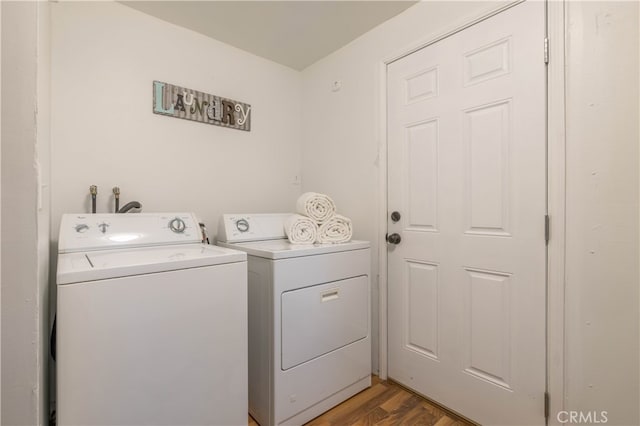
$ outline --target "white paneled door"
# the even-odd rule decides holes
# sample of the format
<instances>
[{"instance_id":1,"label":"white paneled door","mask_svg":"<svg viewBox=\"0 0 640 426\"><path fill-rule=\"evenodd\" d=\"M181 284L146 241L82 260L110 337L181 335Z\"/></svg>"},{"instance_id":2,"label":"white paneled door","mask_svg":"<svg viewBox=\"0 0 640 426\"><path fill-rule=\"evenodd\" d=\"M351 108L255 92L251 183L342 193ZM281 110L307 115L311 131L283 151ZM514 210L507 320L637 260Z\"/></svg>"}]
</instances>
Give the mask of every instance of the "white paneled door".
<instances>
[{"instance_id":1,"label":"white paneled door","mask_svg":"<svg viewBox=\"0 0 640 426\"><path fill-rule=\"evenodd\" d=\"M546 256L545 235L546 193L546 165L544 29L544 1L524 2L388 65L388 251L388 371L391 378L481 424L544 424Z\"/></svg>"}]
</instances>

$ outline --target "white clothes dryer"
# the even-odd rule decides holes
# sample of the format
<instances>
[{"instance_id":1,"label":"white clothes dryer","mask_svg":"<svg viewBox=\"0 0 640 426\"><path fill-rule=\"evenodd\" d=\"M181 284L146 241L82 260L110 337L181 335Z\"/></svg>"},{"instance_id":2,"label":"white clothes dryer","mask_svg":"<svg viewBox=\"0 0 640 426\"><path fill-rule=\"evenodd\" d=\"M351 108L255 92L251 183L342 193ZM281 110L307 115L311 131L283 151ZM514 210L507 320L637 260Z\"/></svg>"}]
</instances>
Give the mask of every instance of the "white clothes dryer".
<instances>
[{"instance_id":1,"label":"white clothes dryer","mask_svg":"<svg viewBox=\"0 0 640 426\"><path fill-rule=\"evenodd\" d=\"M57 425L247 425L247 286L246 253L202 244L198 222L192 214L184 213L162 214L69 214L63 216L60 227L57 281Z\"/></svg>"},{"instance_id":2,"label":"white clothes dryer","mask_svg":"<svg viewBox=\"0 0 640 426\"><path fill-rule=\"evenodd\" d=\"M249 333L249 412L260 425L267 426L284 424L301 425L371 385L370 288L370 249L367 241L353 241L342 244L295 245L288 242L284 233L284 222L289 214L227 214L222 216L217 236L219 245L248 253Z\"/></svg>"}]
</instances>

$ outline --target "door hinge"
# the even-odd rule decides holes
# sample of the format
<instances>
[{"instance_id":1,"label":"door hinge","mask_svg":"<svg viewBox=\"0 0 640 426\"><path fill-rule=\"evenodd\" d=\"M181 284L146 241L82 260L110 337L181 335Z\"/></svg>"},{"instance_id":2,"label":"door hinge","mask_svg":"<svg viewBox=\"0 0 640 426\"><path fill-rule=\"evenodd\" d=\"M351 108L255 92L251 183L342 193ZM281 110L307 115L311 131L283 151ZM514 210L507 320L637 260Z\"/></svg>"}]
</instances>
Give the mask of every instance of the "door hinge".
<instances>
[{"instance_id":1,"label":"door hinge","mask_svg":"<svg viewBox=\"0 0 640 426\"><path fill-rule=\"evenodd\" d=\"M548 37L545 37L544 40L544 63L547 64L549 63L549 41Z\"/></svg>"},{"instance_id":2,"label":"door hinge","mask_svg":"<svg viewBox=\"0 0 640 426\"><path fill-rule=\"evenodd\" d=\"M549 245L548 244L550 239L550 219L549 215L545 215L544 224L545 230L544 228L545 236L545 244Z\"/></svg>"},{"instance_id":3,"label":"door hinge","mask_svg":"<svg viewBox=\"0 0 640 426\"><path fill-rule=\"evenodd\" d=\"M546 420L548 420L549 416L550 408L550 401L549 394L550 393L546 392L544 394L544 415Z\"/></svg>"}]
</instances>

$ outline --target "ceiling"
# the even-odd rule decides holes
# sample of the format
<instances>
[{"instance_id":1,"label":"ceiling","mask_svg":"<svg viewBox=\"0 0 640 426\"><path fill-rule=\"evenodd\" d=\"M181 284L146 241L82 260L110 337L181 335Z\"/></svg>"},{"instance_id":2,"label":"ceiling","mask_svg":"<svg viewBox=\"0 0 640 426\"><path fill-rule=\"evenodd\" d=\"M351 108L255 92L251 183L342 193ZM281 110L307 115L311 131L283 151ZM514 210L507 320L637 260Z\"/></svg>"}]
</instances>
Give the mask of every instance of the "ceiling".
<instances>
[{"instance_id":1,"label":"ceiling","mask_svg":"<svg viewBox=\"0 0 640 426\"><path fill-rule=\"evenodd\" d=\"M235 1L120 1L125 5L168 22L181 26L297 70L301 70L345 45L381 23L400 13L417 2L404 0L380 1L344 0L340 1Z\"/></svg>"}]
</instances>

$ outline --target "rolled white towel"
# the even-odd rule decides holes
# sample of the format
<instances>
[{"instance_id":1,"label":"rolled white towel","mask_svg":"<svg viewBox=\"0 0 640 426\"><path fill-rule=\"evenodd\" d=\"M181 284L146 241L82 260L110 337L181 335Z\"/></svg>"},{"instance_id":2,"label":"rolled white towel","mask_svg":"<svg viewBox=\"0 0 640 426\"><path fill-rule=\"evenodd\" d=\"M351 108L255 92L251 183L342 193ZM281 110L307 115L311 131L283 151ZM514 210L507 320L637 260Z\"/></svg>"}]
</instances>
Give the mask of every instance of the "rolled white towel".
<instances>
[{"instance_id":1,"label":"rolled white towel","mask_svg":"<svg viewBox=\"0 0 640 426\"><path fill-rule=\"evenodd\" d=\"M284 223L284 229L289 241L294 244L312 244L317 240L318 226L314 221L308 217L297 214L293 214L287 218Z\"/></svg>"},{"instance_id":2,"label":"rolled white towel","mask_svg":"<svg viewBox=\"0 0 640 426\"><path fill-rule=\"evenodd\" d=\"M309 217L317 223L321 224L332 218L336 213L336 206L332 199L328 195L312 192L308 192L301 195L296 202L296 211L301 214Z\"/></svg>"},{"instance_id":3,"label":"rolled white towel","mask_svg":"<svg viewBox=\"0 0 640 426\"><path fill-rule=\"evenodd\" d=\"M321 225L318 231L317 241L320 243L342 243L350 241L353 233L352 228L352 223L350 219L344 216L336 214L336 215Z\"/></svg>"}]
</instances>

